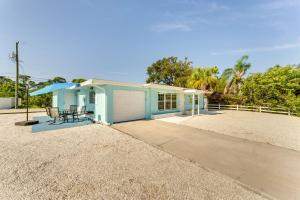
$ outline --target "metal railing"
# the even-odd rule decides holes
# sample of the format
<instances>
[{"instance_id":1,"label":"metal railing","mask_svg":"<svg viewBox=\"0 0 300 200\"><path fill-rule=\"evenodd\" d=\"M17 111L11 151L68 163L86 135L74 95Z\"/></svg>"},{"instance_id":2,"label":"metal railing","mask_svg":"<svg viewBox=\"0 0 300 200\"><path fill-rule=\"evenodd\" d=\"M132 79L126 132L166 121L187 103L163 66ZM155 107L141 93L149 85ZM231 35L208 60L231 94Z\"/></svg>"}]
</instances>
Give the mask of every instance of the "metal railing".
<instances>
[{"instance_id":1,"label":"metal railing","mask_svg":"<svg viewBox=\"0 0 300 200\"><path fill-rule=\"evenodd\" d=\"M250 106L244 105L233 105L215 104L208 104L208 109L211 110L229 110L246 111L259 112L270 113L285 114L290 116L292 115L296 115L296 111L283 107L280 106L276 107L261 106L249 105Z\"/></svg>"}]
</instances>

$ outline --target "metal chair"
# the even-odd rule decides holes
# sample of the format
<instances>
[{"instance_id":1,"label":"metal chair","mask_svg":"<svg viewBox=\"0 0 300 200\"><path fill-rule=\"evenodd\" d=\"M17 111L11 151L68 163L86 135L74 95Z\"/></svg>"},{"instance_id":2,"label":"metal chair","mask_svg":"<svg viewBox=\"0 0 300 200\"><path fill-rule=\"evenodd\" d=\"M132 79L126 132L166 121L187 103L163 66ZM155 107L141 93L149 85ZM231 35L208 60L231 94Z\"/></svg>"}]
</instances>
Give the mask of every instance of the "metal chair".
<instances>
[{"instance_id":1,"label":"metal chair","mask_svg":"<svg viewBox=\"0 0 300 200\"><path fill-rule=\"evenodd\" d=\"M46 108L46 112L47 116L51 117L50 116L50 107L46 107L45 110Z\"/></svg>"},{"instance_id":2,"label":"metal chair","mask_svg":"<svg viewBox=\"0 0 300 200\"><path fill-rule=\"evenodd\" d=\"M75 113L79 111L76 109L78 109L77 105L70 105L70 113Z\"/></svg>"},{"instance_id":3,"label":"metal chair","mask_svg":"<svg viewBox=\"0 0 300 200\"><path fill-rule=\"evenodd\" d=\"M51 109L50 107L47 107L45 108L47 116L51 118L50 108ZM45 122L50 122L52 120L49 120Z\"/></svg>"},{"instance_id":4,"label":"metal chair","mask_svg":"<svg viewBox=\"0 0 300 200\"><path fill-rule=\"evenodd\" d=\"M79 122L79 116L85 115L86 113L86 106L82 106L80 112L77 112L73 114L73 122L75 117L76 117L76 118Z\"/></svg>"},{"instance_id":5,"label":"metal chair","mask_svg":"<svg viewBox=\"0 0 300 200\"><path fill-rule=\"evenodd\" d=\"M59 112L59 108L57 107L52 107L54 108L50 108L50 117L53 119L51 124L55 124L57 120L63 119L65 122L65 116L61 113Z\"/></svg>"}]
</instances>

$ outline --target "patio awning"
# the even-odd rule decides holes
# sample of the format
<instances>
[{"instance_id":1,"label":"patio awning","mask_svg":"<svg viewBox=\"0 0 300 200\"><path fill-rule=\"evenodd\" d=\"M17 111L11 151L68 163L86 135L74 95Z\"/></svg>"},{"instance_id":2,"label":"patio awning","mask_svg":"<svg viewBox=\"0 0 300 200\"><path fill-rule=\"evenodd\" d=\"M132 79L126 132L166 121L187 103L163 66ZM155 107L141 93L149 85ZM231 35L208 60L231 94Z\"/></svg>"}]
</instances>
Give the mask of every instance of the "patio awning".
<instances>
[{"instance_id":1,"label":"patio awning","mask_svg":"<svg viewBox=\"0 0 300 200\"><path fill-rule=\"evenodd\" d=\"M30 96L35 96L45 94L59 90L64 89L65 89L78 85L74 83L54 83L36 91L30 93Z\"/></svg>"}]
</instances>

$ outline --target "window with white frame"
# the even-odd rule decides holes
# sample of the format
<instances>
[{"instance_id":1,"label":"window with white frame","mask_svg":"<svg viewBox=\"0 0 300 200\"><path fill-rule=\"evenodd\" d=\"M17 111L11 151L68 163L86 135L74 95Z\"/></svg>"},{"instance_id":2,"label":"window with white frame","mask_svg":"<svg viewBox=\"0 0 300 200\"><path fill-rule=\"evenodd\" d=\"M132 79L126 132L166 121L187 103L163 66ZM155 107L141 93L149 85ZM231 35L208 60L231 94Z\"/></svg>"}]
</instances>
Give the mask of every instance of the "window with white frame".
<instances>
[{"instance_id":1,"label":"window with white frame","mask_svg":"<svg viewBox=\"0 0 300 200\"><path fill-rule=\"evenodd\" d=\"M172 94L172 109L176 109L177 107L177 95L176 94Z\"/></svg>"},{"instance_id":2,"label":"window with white frame","mask_svg":"<svg viewBox=\"0 0 300 200\"><path fill-rule=\"evenodd\" d=\"M176 109L177 107L177 96L174 92L173 94L171 93L159 93L158 96L158 110L167 110Z\"/></svg>"},{"instance_id":3,"label":"window with white frame","mask_svg":"<svg viewBox=\"0 0 300 200\"><path fill-rule=\"evenodd\" d=\"M164 110L164 94L158 94L158 110Z\"/></svg>"},{"instance_id":4,"label":"window with white frame","mask_svg":"<svg viewBox=\"0 0 300 200\"><path fill-rule=\"evenodd\" d=\"M171 109L171 95L172 94L168 93L166 94L165 95L165 110L167 110Z\"/></svg>"}]
</instances>

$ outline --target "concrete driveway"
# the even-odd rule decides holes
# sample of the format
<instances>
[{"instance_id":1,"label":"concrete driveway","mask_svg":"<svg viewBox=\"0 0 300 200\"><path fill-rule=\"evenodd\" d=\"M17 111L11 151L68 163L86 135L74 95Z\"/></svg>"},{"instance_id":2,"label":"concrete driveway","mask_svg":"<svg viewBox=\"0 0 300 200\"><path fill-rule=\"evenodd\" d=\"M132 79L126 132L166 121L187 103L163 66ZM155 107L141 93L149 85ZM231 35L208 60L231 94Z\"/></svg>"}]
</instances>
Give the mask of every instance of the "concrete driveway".
<instances>
[{"instance_id":1,"label":"concrete driveway","mask_svg":"<svg viewBox=\"0 0 300 200\"><path fill-rule=\"evenodd\" d=\"M197 162L204 167L210 168L235 179L255 190L261 193L264 193L279 199L300 199L300 152L279 147L263 143L246 140L216 133L187 126L171 123L155 120L138 121L115 124L114 128L152 145L156 146L165 151L182 158Z\"/></svg>"}]
</instances>

